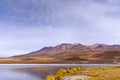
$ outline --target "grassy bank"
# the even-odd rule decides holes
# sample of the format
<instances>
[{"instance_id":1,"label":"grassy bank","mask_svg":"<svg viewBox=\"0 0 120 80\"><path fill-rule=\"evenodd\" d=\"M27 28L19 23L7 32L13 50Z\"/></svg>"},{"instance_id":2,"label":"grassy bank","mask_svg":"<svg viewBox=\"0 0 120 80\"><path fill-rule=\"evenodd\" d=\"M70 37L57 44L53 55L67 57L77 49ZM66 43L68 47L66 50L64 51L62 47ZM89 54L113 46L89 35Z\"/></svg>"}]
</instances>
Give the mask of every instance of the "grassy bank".
<instances>
[{"instance_id":1,"label":"grassy bank","mask_svg":"<svg viewBox=\"0 0 120 80\"><path fill-rule=\"evenodd\" d=\"M120 80L120 66L111 66L109 67L103 67L89 68L84 68L78 67L70 69L61 69L55 74L57 75L48 75L46 78L46 80L64 80L62 79L66 76L70 76L81 75L79 76L84 75L89 77L86 77L86 80ZM75 79L76 80L83 80L81 78L77 79L79 78Z\"/></svg>"}]
</instances>

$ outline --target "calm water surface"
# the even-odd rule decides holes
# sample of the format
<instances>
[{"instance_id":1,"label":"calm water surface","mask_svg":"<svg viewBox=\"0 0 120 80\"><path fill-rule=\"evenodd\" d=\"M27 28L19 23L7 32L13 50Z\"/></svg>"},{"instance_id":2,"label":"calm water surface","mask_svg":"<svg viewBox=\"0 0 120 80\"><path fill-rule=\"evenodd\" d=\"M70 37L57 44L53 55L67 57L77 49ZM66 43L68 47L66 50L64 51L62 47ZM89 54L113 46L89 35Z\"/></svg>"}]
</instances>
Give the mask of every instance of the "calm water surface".
<instances>
[{"instance_id":1,"label":"calm water surface","mask_svg":"<svg viewBox=\"0 0 120 80\"><path fill-rule=\"evenodd\" d=\"M91 67L106 66L117 66L114 64L0 64L0 80L45 80L45 76L49 74L55 74L59 68L66 68L79 67L77 66L84 67Z\"/></svg>"}]
</instances>

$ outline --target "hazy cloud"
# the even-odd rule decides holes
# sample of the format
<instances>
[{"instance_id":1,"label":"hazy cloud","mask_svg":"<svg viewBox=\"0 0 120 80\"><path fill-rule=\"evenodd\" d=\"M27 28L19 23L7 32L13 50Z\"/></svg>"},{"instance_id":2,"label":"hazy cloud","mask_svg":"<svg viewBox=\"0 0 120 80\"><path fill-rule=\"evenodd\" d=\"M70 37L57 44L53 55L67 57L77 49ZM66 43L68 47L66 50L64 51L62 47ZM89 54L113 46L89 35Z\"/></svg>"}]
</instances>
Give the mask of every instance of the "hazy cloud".
<instances>
[{"instance_id":1,"label":"hazy cloud","mask_svg":"<svg viewBox=\"0 0 120 80\"><path fill-rule=\"evenodd\" d=\"M59 44L60 43L68 43L79 42L85 44L99 43L103 43L114 44L119 43L120 39L119 40L120 34L120 1L118 0L0 0L0 52L0 56L7 56L21 54L30 52L36 50L40 49L41 47Z\"/></svg>"}]
</instances>

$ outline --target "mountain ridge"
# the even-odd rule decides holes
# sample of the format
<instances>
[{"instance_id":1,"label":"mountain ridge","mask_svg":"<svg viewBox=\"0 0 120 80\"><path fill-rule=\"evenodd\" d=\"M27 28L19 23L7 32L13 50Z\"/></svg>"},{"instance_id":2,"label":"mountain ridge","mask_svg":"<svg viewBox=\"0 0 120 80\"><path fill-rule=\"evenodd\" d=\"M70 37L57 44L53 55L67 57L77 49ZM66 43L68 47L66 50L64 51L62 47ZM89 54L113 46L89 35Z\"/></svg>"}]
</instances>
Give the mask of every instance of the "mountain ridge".
<instances>
[{"instance_id":1,"label":"mountain ridge","mask_svg":"<svg viewBox=\"0 0 120 80\"><path fill-rule=\"evenodd\" d=\"M27 64L27 63L31 64L35 63L33 64L60 64L58 63L67 64L65 63L70 64L105 64L103 63L111 64L115 63L115 64L119 62L120 64L120 45L118 44L110 45L104 44L100 44L96 43L98 44L89 45L85 45L78 43L69 44L67 43L63 43L55 46L44 47L39 50L31 52L32 53L26 53L28 54L14 56L7 58L2 58L0 59L0 63L18 63L16 64L20 63L25 64L23 63Z\"/></svg>"},{"instance_id":2,"label":"mountain ridge","mask_svg":"<svg viewBox=\"0 0 120 80\"><path fill-rule=\"evenodd\" d=\"M64 52L68 52L81 51L99 51L108 50L112 50L119 49L120 47L120 45L116 44L110 45L104 44L100 44L96 43L98 44L89 45L85 45L78 43L72 43L74 44L67 43L63 43L55 46L45 47L44 47L37 51L32 52L25 54L16 56L12 56L14 57L29 56L36 56L41 55L39 56L50 55L54 55L59 54Z\"/></svg>"}]
</instances>

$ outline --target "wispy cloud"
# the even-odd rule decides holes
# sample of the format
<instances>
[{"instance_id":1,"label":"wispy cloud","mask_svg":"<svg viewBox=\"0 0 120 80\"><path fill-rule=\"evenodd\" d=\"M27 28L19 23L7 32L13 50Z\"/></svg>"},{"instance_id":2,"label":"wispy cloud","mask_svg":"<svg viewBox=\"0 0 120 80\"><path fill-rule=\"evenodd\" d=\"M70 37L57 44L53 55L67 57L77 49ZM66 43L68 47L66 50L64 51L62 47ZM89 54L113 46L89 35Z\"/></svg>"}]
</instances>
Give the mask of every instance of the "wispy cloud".
<instances>
[{"instance_id":1,"label":"wispy cloud","mask_svg":"<svg viewBox=\"0 0 120 80\"><path fill-rule=\"evenodd\" d=\"M119 40L120 34L120 4L119 6L120 2L119 0L7 0L0 0L0 46L1 46L0 50L1 56L7 56L21 54L30 52L39 49L44 46L57 45L55 44L64 43L80 42L85 44L100 43L108 43L110 44L119 43L120 39Z\"/></svg>"}]
</instances>

